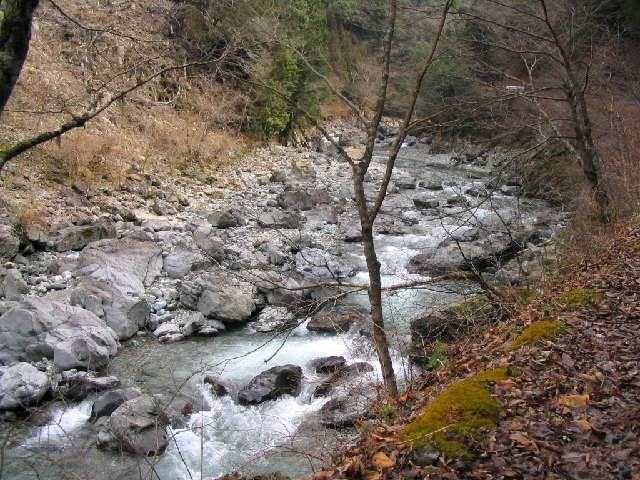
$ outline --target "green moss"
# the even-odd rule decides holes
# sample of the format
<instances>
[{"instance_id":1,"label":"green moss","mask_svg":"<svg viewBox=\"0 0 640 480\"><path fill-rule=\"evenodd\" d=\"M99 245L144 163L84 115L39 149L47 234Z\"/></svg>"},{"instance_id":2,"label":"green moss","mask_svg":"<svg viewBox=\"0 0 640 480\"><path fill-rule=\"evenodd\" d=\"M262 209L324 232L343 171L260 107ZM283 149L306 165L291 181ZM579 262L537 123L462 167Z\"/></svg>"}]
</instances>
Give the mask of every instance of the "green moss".
<instances>
[{"instance_id":1,"label":"green moss","mask_svg":"<svg viewBox=\"0 0 640 480\"><path fill-rule=\"evenodd\" d=\"M527 327L514 341L513 349L516 350L525 344L534 344L543 339L551 340L555 340L558 336L566 331L566 327L562 322L556 321L540 321L532 324Z\"/></svg>"},{"instance_id":2,"label":"green moss","mask_svg":"<svg viewBox=\"0 0 640 480\"><path fill-rule=\"evenodd\" d=\"M487 383L507 380L507 367L483 372L475 376L451 386L431 402L420 417L413 422L404 430L403 435L413 447L419 447L431 443L448 457L453 458L472 459L475 455L470 444L482 436L481 429L494 428L497 424L502 406L492 396Z\"/></svg>"},{"instance_id":3,"label":"green moss","mask_svg":"<svg viewBox=\"0 0 640 480\"><path fill-rule=\"evenodd\" d=\"M604 298L602 294L592 289L581 288L577 288L569 291L564 294L559 298L559 302L566 307L577 308L591 304L600 301Z\"/></svg>"},{"instance_id":4,"label":"green moss","mask_svg":"<svg viewBox=\"0 0 640 480\"><path fill-rule=\"evenodd\" d=\"M493 312L493 307L489 299L484 295L475 295L461 303L453 305L448 309L460 318L467 318L476 316L479 314L488 314Z\"/></svg>"}]
</instances>

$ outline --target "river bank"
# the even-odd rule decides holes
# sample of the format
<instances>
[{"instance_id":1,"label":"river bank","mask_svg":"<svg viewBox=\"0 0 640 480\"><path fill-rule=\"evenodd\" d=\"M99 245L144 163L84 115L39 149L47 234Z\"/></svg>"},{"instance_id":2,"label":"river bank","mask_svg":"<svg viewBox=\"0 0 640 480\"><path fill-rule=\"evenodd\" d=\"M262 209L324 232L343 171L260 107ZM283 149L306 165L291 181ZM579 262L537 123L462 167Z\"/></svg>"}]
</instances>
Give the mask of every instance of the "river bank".
<instances>
[{"instance_id":1,"label":"river bank","mask_svg":"<svg viewBox=\"0 0 640 480\"><path fill-rule=\"evenodd\" d=\"M294 477L327 460L326 455L308 453L326 450L344 434L335 434L335 427L349 427L376 400L377 367L368 338L367 300L361 289L367 279L348 169L324 147L319 151L277 147L260 151L235 172L234 181L211 178L175 180L132 171L117 191L76 185L74 194L52 200L47 222L22 222L25 245L36 253L15 257L3 266L0 329L3 357L2 395L17 399L3 413L6 426L24 419L23 407L45 409L35 427L23 429L9 440L8 479L32 478L23 465L33 464L43 478L53 478L70 468L93 478L111 478L114 470L126 476L142 466L163 478L215 477L236 470L252 473L279 471ZM547 241L562 225L565 217L543 201L526 197L519 182L507 169L510 153L499 149L472 155L432 154L428 139L409 139L403 150L375 232L386 286L425 281L435 276L476 265L491 277L517 270L514 280L522 273L508 264L520 250ZM407 358L412 346L410 322L430 307L460 301L478 289L468 282L448 282L427 288L390 292L384 301L397 370L409 381L416 373ZM282 365L292 365L296 378L284 395L281 384L256 405L240 405L239 393L249 388L258 374ZM335 378L325 394L316 392L333 375L319 371L313 361L326 356L342 357L346 368L368 362L372 368L355 368L356 374ZM116 408L100 419L90 420L93 404L113 388L123 393ZM380 178L387 139L382 137L367 186L373 187ZM133 413L116 410L127 403L143 410L132 412L144 422L122 426L118 419ZM356 291L334 306L325 299L337 293L336 282ZM203 380L212 375L231 395L217 397ZM4 229L3 252L16 253L9 230ZM98 370L100 381L83 377L84 371ZM17 385L27 393L14 396L10 387ZM62 210L69 213L61 223L55 220ZM147 458L133 455L153 452L161 455ZM359 146L340 132L341 141ZM17 381L6 382L8 369ZM52 397L63 403L43 404Z\"/></svg>"}]
</instances>

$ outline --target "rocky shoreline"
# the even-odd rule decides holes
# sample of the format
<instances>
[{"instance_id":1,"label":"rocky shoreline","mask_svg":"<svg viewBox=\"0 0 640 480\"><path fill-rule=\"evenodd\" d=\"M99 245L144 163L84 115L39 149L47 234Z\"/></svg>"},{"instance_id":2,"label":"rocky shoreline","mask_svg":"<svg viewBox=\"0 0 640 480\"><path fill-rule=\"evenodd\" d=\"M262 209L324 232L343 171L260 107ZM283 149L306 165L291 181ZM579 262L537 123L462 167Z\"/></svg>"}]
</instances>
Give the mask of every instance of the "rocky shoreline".
<instances>
[{"instance_id":1,"label":"rocky shoreline","mask_svg":"<svg viewBox=\"0 0 640 480\"><path fill-rule=\"evenodd\" d=\"M183 401L161 405L155 397L135 389L121 387L119 379L100 375L125 342L133 346L138 336L154 335L161 344L178 342L193 336L214 337L249 324L258 332L289 331L310 317L307 330L331 335L355 329L366 335L368 310L352 307L327 308L320 299L336 290L335 283L358 284L366 271L359 241L359 224L353 203L349 172L324 144L316 151L278 147L257 152L254 159L236 172L234 186L210 179L189 182L132 171L116 191L77 184L67 198L52 200L51 217L26 224L10 214L0 217L0 254L5 261L0 271L0 414L6 422L53 397L76 401L95 393L101 393L92 406L99 447L153 455L162 454L169 442L165 427L184 422L194 408ZM550 239L564 219L543 201L522 197L519 182L503 171L510 154L497 150L478 155L430 154L429 139L407 139L390 191L376 228L383 253L383 274L413 280L476 267L491 276L510 273L508 280L518 281L521 270L509 265L520 251ZM366 412L373 395L363 395L367 401L358 403L346 380L366 376L374 367L335 358L318 360L317 372L327 376L315 392L331 399L322 407L321 424L334 428L349 426ZM238 402L251 405L298 393L304 376L297 365L283 365L262 372L237 394ZM366 185L372 188L382 175L382 164L375 161ZM228 392L212 373L208 383L217 396ZM380 156L394 131L380 134ZM345 146L357 147L357 140L337 135Z\"/></svg>"}]
</instances>

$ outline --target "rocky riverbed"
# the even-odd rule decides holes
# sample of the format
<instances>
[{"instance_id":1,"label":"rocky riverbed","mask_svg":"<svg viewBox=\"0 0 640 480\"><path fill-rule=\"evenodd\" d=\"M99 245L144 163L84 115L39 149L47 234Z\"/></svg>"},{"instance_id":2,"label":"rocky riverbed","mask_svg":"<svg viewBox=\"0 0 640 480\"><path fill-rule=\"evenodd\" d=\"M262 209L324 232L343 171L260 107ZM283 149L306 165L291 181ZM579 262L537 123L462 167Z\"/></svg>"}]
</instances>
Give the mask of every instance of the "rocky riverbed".
<instances>
[{"instance_id":1,"label":"rocky riverbed","mask_svg":"<svg viewBox=\"0 0 640 480\"><path fill-rule=\"evenodd\" d=\"M367 276L348 168L324 145L317 151L278 147L259 151L235 172L232 181L210 178L177 180L133 170L117 189L78 184L66 197L49 194L48 218L22 223L19 237L10 212L0 217L0 254L5 259L0 278L0 408L5 432L13 431L8 446L7 479L35 478L24 466L31 465L42 478L58 478L61 471L74 471L92 478L109 478L141 468L155 470L160 478L189 478L202 470L210 478L238 469L249 472L282 471L293 476L307 472L311 463L323 461L321 452L341 435L336 430L354 425L375 398L379 374L369 340L368 303L362 291L327 303L327 297L366 283ZM418 281L475 266L491 278L519 282L544 270L533 253L562 226L563 216L541 200L527 197L508 169L509 152L497 150L471 154L431 154L430 140L409 138L400 156L388 197L375 227L385 286ZM384 300L398 372L411 375L405 354L410 348L409 322L430 307L457 301L476 288L467 282L450 282L425 289L392 291ZM367 193L372 195L381 178L388 135L381 134L377 155L367 179ZM525 262L513 260L525 249Z\"/></svg>"}]
</instances>

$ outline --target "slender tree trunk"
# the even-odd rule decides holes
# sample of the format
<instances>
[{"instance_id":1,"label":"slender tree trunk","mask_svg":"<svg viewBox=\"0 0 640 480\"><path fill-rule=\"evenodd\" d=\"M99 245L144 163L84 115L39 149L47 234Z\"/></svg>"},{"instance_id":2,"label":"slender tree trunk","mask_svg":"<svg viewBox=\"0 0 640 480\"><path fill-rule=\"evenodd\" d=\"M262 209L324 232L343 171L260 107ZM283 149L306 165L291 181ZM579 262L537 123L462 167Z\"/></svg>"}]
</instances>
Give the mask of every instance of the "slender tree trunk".
<instances>
[{"instance_id":1,"label":"slender tree trunk","mask_svg":"<svg viewBox=\"0 0 640 480\"><path fill-rule=\"evenodd\" d=\"M0 23L0 114L3 111L10 97L28 53L31 36L31 26L33 13L38 4L38 0L5 0L4 14Z\"/></svg>"},{"instance_id":2,"label":"slender tree trunk","mask_svg":"<svg viewBox=\"0 0 640 480\"><path fill-rule=\"evenodd\" d=\"M366 200L364 188L364 176L366 172L365 163L353 165L353 182L355 195L358 206L364 250L369 278L368 294L371 306L374 342L377 354L381 367L384 385L387 394L392 397L397 396L398 390L387 338L382 308L382 284L380 268L380 263L377 257L373 236L373 226L375 218L370 216L366 206Z\"/></svg>"},{"instance_id":3,"label":"slender tree trunk","mask_svg":"<svg viewBox=\"0 0 640 480\"><path fill-rule=\"evenodd\" d=\"M388 395L395 397L398 392L396 379L392 363L382 310L382 285L380 269L380 264L375 249L373 237L373 225L366 224L362 226L363 243L369 278L369 286L368 293L371 306L371 311L373 327L373 334L377 355L380 362L385 389Z\"/></svg>"}]
</instances>

